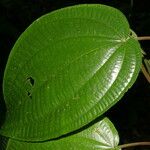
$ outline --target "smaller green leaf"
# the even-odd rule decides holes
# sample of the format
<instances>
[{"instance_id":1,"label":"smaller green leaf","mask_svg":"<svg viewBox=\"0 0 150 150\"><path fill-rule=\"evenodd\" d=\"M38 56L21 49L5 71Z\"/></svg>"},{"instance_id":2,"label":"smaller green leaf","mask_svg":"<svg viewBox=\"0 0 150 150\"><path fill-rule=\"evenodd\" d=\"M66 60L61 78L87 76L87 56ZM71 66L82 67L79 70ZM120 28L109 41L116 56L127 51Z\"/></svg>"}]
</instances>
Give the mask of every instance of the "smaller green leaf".
<instances>
[{"instance_id":1,"label":"smaller green leaf","mask_svg":"<svg viewBox=\"0 0 150 150\"><path fill-rule=\"evenodd\" d=\"M21 142L10 139L8 143L7 150L51 150L119 150L118 144L119 142L119 137L117 132L115 128L111 122L108 118L104 118L104 119L90 127L76 134L57 140L40 143L33 143Z\"/></svg>"}]
</instances>

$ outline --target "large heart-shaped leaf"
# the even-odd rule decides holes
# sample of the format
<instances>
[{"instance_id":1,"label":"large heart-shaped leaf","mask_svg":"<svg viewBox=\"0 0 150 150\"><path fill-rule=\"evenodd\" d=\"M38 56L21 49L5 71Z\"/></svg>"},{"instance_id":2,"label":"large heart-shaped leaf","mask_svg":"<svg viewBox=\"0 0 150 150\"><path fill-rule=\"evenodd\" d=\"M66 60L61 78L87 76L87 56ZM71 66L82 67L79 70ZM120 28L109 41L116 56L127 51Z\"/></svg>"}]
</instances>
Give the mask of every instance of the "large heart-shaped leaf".
<instances>
[{"instance_id":1,"label":"large heart-shaped leaf","mask_svg":"<svg viewBox=\"0 0 150 150\"><path fill-rule=\"evenodd\" d=\"M104 119L92 126L74 135L57 140L40 143L33 143L21 142L10 139L9 140L7 143L7 150L54 150L52 149L61 150L117 150L121 149L118 146L119 141L119 137L117 132L115 128L111 122L108 118L104 118Z\"/></svg>"},{"instance_id":2,"label":"large heart-shaped leaf","mask_svg":"<svg viewBox=\"0 0 150 150\"><path fill-rule=\"evenodd\" d=\"M137 40L130 33L130 29L127 21L123 14L114 8L102 5L95 5L79 5L58 10L44 16L35 21L20 37L13 48L6 67L4 78L4 95L7 107L7 111L6 120L0 131L3 135L22 140L31 141L41 141L57 137L80 128L105 112L118 101L134 82L140 69L141 61L141 55L140 46Z\"/></svg>"}]
</instances>

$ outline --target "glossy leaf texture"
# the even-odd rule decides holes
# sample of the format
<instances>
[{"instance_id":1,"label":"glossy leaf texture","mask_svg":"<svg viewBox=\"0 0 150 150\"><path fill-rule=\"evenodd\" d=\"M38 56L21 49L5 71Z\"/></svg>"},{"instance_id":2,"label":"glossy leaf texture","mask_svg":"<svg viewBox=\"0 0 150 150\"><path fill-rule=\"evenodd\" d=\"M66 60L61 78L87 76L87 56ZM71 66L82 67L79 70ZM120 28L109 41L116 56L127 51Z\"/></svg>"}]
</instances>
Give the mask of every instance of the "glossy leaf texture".
<instances>
[{"instance_id":1,"label":"glossy leaf texture","mask_svg":"<svg viewBox=\"0 0 150 150\"><path fill-rule=\"evenodd\" d=\"M0 134L16 139L28 141L43 141L49 139L55 138L78 129L82 127L104 113L118 101L131 86L135 81L141 66L141 55L140 46L138 42L130 33L129 25L124 15L117 9L107 6L96 4L91 4L87 5L80 5L64 8L53 12L43 16L31 24L20 37L14 46L9 57L5 72L3 88L4 88L4 95L7 107L6 120L1 129Z\"/></svg>"},{"instance_id":2,"label":"glossy leaf texture","mask_svg":"<svg viewBox=\"0 0 150 150\"><path fill-rule=\"evenodd\" d=\"M33 143L21 142L10 139L7 144L7 150L54 150L52 149L61 150L120 150L120 148L118 146L119 141L119 137L117 132L115 128L111 122L108 118L104 118L104 119L88 128L76 134L57 140L53 141L49 141L41 143Z\"/></svg>"}]
</instances>

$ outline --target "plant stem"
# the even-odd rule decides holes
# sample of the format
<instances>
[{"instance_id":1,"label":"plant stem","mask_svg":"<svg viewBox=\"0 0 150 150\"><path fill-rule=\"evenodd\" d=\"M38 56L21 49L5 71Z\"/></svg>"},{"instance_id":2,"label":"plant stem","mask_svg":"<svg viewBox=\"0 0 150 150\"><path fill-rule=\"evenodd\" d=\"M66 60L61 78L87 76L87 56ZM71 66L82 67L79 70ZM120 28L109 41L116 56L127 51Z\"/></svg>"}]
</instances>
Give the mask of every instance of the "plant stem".
<instances>
[{"instance_id":1,"label":"plant stem","mask_svg":"<svg viewBox=\"0 0 150 150\"><path fill-rule=\"evenodd\" d=\"M119 148L123 149L124 148L132 147L139 146L150 146L150 142L134 142L136 143L131 143L127 144L119 145Z\"/></svg>"},{"instance_id":2,"label":"plant stem","mask_svg":"<svg viewBox=\"0 0 150 150\"><path fill-rule=\"evenodd\" d=\"M150 36L140 36L142 37L137 37L137 40L141 41L144 40L150 40Z\"/></svg>"},{"instance_id":3,"label":"plant stem","mask_svg":"<svg viewBox=\"0 0 150 150\"><path fill-rule=\"evenodd\" d=\"M142 72L149 83L150 83L150 76L148 72L146 70L143 64L142 65L142 69L141 67Z\"/></svg>"}]
</instances>

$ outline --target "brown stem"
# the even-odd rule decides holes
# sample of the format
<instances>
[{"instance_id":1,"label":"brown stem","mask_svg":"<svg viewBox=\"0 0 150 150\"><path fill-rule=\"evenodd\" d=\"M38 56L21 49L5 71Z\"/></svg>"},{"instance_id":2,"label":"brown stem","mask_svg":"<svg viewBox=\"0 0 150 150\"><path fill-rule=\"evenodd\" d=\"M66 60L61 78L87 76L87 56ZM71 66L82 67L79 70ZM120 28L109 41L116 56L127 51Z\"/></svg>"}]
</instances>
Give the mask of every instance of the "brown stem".
<instances>
[{"instance_id":1,"label":"brown stem","mask_svg":"<svg viewBox=\"0 0 150 150\"><path fill-rule=\"evenodd\" d=\"M150 40L150 36L140 36L142 37L137 37L137 40L141 41L142 40Z\"/></svg>"},{"instance_id":2,"label":"brown stem","mask_svg":"<svg viewBox=\"0 0 150 150\"><path fill-rule=\"evenodd\" d=\"M124 148L132 147L139 146L150 146L150 142L134 142L136 143L131 143L127 144L119 145L119 148L123 149Z\"/></svg>"},{"instance_id":3,"label":"brown stem","mask_svg":"<svg viewBox=\"0 0 150 150\"><path fill-rule=\"evenodd\" d=\"M150 83L150 76L148 72L146 70L143 64L142 65L142 69L141 67L142 72L149 83Z\"/></svg>"}]
</instances>

